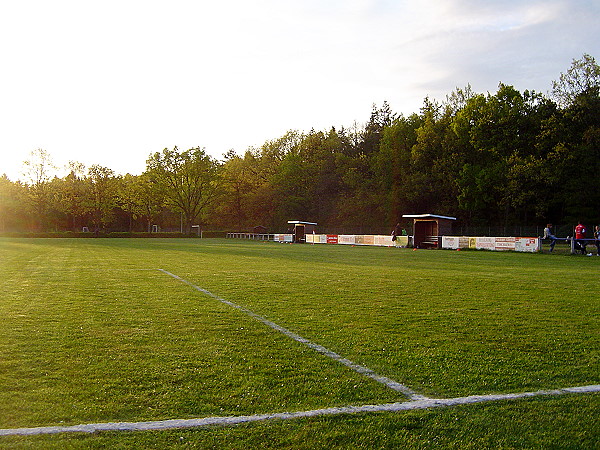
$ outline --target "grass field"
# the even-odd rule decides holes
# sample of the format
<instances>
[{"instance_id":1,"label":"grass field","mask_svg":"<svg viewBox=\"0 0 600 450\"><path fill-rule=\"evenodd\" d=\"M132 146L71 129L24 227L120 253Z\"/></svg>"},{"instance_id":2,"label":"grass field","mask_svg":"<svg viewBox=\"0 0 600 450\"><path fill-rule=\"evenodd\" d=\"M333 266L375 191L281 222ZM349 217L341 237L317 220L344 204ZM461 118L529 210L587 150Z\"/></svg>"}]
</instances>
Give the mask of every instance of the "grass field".
<instances>
[{"instance_id":1,"label":"grass field","mask_svg":"<svg viewBox=\"0 0 600 450\"><path fill-rule=\"evenodd\" d=\"M0 429L176 419L249 416L353 406L383 405L414 400L257 320L258 316L427 398L446 399L479 395L522 393L600 384L600 281L600 259L565 255L499 253L472 251L411 251L406 249L325 245L296 245L212 239L0 239ZM600 448L600 394L574 393L394 412L365 412L160 431L115 431L0 437L0 448L130 447L271 448Z\"/></svg>"}]
</instances>

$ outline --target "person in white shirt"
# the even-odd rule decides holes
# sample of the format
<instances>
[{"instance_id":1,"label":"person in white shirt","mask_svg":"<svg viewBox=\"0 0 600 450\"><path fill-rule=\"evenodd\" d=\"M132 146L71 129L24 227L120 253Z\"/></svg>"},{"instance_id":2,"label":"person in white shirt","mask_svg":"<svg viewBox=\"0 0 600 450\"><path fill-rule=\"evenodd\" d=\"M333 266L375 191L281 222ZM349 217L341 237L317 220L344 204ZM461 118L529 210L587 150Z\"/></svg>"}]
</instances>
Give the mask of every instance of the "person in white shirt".
<instances>
[{"instance_id":1,"label":"person in white shirt","mask_svg":"<svg viewBox=\"0 0 600 450\"><path fill-rule=\"evenodd\" d=\"M552 252L556 243L557 238L552 233L552 224L550 223L549 222L544 230L544 234L543 239L549 239L551 240L550 247L550 252Z\"/></svg>"}]
</instances>

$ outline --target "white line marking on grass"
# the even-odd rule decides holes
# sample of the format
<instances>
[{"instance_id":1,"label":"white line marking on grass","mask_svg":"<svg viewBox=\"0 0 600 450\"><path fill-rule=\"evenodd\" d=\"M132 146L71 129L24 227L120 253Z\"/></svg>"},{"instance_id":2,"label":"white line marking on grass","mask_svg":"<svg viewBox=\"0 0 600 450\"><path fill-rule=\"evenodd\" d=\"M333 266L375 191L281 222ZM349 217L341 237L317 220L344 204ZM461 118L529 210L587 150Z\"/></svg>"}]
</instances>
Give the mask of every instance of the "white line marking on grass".
<instances>
[{"instance_id":1,"label":"white line marking on grass","mask_svg":"<svg viewBox=\"0 0 600 450\"><path fill-rule=\"evenodd\" d=\"M207 290L199 287L184 279L163 269L158 270L180 281L205 294L227 305L237 309L275 330L280 332L298 342L303 344L320 353L346 366L356 372L372 379L396 391L400 392L412 400L420 400L428 398L418 394L411 389L404 385L384 376L379 375L367 367L357 364L322 346L314 343L307 339L257 314L246 308L229 301L221 298Z\"/></svg>"},{"instance_id":2,"label":"white line marking on grass","mask_svg":"<svg viewBox=\"0 0 600 450\"><path fill-rule=\"evenodd\" d=\"M542 396L591 393L600 392L600 385L591 385L552 390L506 394L475 395L471 396L446 399L437 399L427 398L405 402L371 405L337 407L303 411L239 416L212 417L197 419L174 419L158 421L132 422L121 422L86 424L70 426L57 426L7 429L0 429L0 436L19 435L35 435L54 434L71 432L90 433L105 431L141 431L175 429L191 428L213 426L228 426L246 423L274 420L285 420L345 414L352 414L378 412L395 412L442 407L448 407L506 400L514 400Z\"/></svg>"}]
</instances>

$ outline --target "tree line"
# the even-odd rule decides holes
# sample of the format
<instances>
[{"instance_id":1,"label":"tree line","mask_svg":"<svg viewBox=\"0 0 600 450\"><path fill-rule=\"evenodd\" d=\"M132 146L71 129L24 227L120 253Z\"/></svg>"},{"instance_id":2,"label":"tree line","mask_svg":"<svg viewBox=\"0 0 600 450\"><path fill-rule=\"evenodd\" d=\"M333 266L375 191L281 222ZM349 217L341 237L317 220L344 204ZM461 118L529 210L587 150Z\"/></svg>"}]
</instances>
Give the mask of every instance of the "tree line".
<instances>
[{"instance_id":1,"label":"tree line","mask_svg":"<svg viewBox=\"0 0 600 450\"><path fill-rule=\"evenodd\" d=\"M474 93L469 85L452 91L442 103L426 98L420 111L407 116L394 113L387 102L373 108L366 124L310 132L290 131L240 155L230 150L220 161L208 155L203 148L167 149L150 155L142 175L118 175L106 167L94 165L87 169L78 163L70 163L68 176L51 178L50 154L39 148L26 163L29 182L15 182L0 176L0 231L80 231L84 226L94 231L150 231L154 224L163 229L190 231L195 224L212 230L244 231L260 224L273 232L286 230L287 219L316 221L322 230L343 230L347 232L387 232L407 213L431 213L457 217L460 224L510 226L516 225L567 224L582 220L590 225L600 223L600 68L592 56L585 54L554 82L549 96L500 83L495 93Z\"/></svg>"}]
</instances>

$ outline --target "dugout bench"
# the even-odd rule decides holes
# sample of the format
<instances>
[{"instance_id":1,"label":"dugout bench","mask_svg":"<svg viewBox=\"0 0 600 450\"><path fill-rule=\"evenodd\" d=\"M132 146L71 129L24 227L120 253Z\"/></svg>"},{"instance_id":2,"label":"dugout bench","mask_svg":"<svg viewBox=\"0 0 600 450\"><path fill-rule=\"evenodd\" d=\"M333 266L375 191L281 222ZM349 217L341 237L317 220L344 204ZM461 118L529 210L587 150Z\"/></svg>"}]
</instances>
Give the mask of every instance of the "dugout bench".
<instances>
[{"instance_id":1,"label":"dugout bench","mask_svg":"<svg viewBox=\"0 0 600 450\"><path fill-rule=\"evenodd\" d=\"M413 218L413 248L441 248L441 237L445 235L452 235L452 224L457 219L453 217L428 214L408 214L401 216L404 218Z\"/></svg>"}]
</instances>

